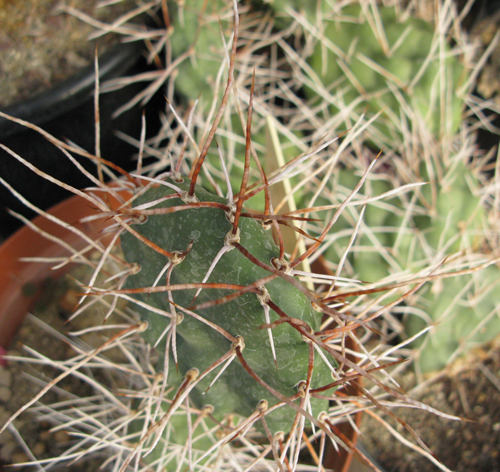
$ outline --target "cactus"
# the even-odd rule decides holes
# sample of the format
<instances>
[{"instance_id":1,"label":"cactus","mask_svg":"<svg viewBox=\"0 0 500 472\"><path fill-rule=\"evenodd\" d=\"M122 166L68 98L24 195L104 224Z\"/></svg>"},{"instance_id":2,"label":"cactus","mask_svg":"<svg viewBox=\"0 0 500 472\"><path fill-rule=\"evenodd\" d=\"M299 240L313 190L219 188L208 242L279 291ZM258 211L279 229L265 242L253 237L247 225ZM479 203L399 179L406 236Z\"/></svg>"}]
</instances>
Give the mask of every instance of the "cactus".
<instances>
[{"instance_id":1,"label":"cactus","mask_svg":"<svg viewBox=\"0 0 500 472\"><path fill-rule=\"evenodd\" d=\"M462 119L464 100L457 91L464 81L464 68L446 42L436 43L435 29L429 22L413 17L403 19L399 18L394 7L379 6L353 4L322 13L320 33L315 33L316 46L307 60L316 76L309 79L305 90L313 106L324 101L328 96L330 114L334 115L346 108L352 109L351 113L359 115L366 110L369 117L381 112L373 126L373 140L380 148L401 141L404 129L424 126L433 136L452 135L457 131ZM317 21L312 18L309 29L316 31ZM402 122L407 122L407 126L401 127Z\"/></svg>"},{"instance_id":2,"label":"cactus","mask_svg":"<svg viewBox=\"0 0 500 472\"><path fill-rule=\"evenodd\" d=\"M267 195L264 214L248 213L243 209L250 163L252 94L246 136L244 173L237 199L229 192L227 199L210 193L200 185L202 168L214 134L208 136L190 172L190 178L182 176L183 151L173 169L154 177L130 176L118 169L134 185L134 194L119 195L112 187L93 178L99 192L105 192L106 197L71 189L101 210L103 217L113 219L117 229L104 250L97 242L92 245L103 253L95 273L99 273L120 235L125 270L112 288L101 286L96 277L91 277L84 297L123 297L129 299L140 322L129 326L91 354L88 359L93 359L115 341L122 343L121 336L132 332L141 333L149 349L156 347L155 371L161 373L159 393L143 380L142 389L132 391L129 409L119 408L118 423L96 432L96 444L119 442L118 469L124 472L134 458L143 456L150 465L172 471L188 466L194 470L202 469L224 450L224 444L236 439L244 440L249 428L260 433L259 441L271 449L276 463L282 464L281 454L296 465L304 434L321 435L324 449L326 436L348 448L353 448L332 432L328 417L329 400L334 398L334 390L345 382L336 370L339 361L352 366L357 376L368 374L322 339L338 337L335 328L325 331L320 321L325 314L340 321L345 317L322 302L321 298L302 285L294 273L294 267L320 244L320 238L298 261L288 262L282 244L277 245L261 223L272 227L279 236L279 223L292 223L298 218L272 215ZM253 446L248 462L266 460L265 448ZM211 422L217 433L208 433L205 420ZM236 36L230 56L233 66L236 49ZM120 200L116 209L110 207L111 197ZM216 129L222 116L222 109L211 128ZM263 191L268 192L269 187L262 173ZM43 132L32 125L13 119L18 122ZM121 458L122 447L130 450ZM117 181L118 188L131 189ZM53 381L54 386L69 371ZM11 152L13 157L23 162L23 158ZM129 447L131 437L137 444ZM148 378L145 371L137 376ZM225 184L231 190L229 178ZM89 361L75 364L85 366ZM114 396L107 390L106 397Z\"/></svg>"},{"instance_id":3,"label":"cactus","mask_svg":"<svg viewBox=\"0 0 500 472\"><path fill-rule=\"evenodd\" d=\"M232 6L220 0L207 2L197 0L188 2L170 2L172 8L169 13L172 20L172 32L170 39L173 57L177 59L183 58L176 68L176 78L175 91L179 92L192 101L199 99L203 102L202 107L207 110L211 107L215 90L224 84L220 76L218 83L217 80L221 66L221 59L224 49L223 35L231 28L232 16Z\"/></svg>"},{"instance_id":4,"label":"cactus","mask_svg":"<svg viewBox=\"0 0 500 472\"><path fill-rule=\"evenodd\" d=\"M113 166L106 167L106 173L119 172L124 177L114 179L118 189L95 179L96 188L83 192L70 188L100 211L99 217L110 220L108 240L90 241L82 237L98 254L97 259L87 258L87 249L74 248L66 262L80 259L97 273L104 272L104 262L113 259L120 267L102 283L94 276L82 284L84 304L101 303L111 312L119 298L130 302L121 330L108 338L101 348L86 353L76 344L78 355L63 367L63 377L75 371L94 387L87 372L102 368L126 384L99 385L97 397L81 400L81 411L53 405L53 416L61 426L78 430L75 448L52 462L72 459L77 455L105 448L116 469L124 472L130 465L142 470L249 470L253 469L310 470L311 464L300 464L301 454L308 447L314 467L319 467L328 441L352 451L357 449L337 429L336 422L363 408L377 407L387 413L390 401L381 402L367 389L354 401L335 390L347 383L356 385L360 376L407 405L423 407L380 381L374 373L394 362L395 347L380 355L378 342L372 353L366 344L378 331L377 318L394 307L365 303L368 290L355 281L348 281L346 290L339 290L339 277L298 271L298 264L325 251L334 265L343 259L328 245L341 234L354 234L349 205L364 183L389 191L390 183L366 177L378 161L362 162L360 175L351 171L357 144L357 127L342 140L332 139L279 168L270 180L260 169L251 174L252 132L256 118L252 118L253 97L265 97L266 83L258 92L242 90L230 97L238 37L235 11L235 32L229 61L228 86L220 109L209 127L191 114L181 127L185 140L169 135L168 150L155 153L176 158L144 169L139 162L137 175L129 175ZM302 210L292 214L275 214L269 194L274 186L296 177L300 185L291 192L305 203ZM249 97L249 117L246 128L241 130L230 176L224 176L226 141L237 127L233 125L239 96ZM291 226L310 244L306 250L287 249L292 256L287 260L279 226ZM387 207L366 210L370 224L389 225ZM207 66L206 75L194 76L188 91L205 94L205 77L217 70ZM321 221L313 206L335 204L341 207ZM346 258L356 273L362 268L371 269L371 260L358 265L356 250ZM111 346L123 352L125 361L111 361L104 355ZM361 351L353 361L347 355L346 339L352 339ZM262 195L260 211L247 203L253 195ZM299 125L289 134L308 139ZM252 141L267 147L266 139L259 135ZM210 146L216 136L221 148L220 153ZM264 98L258 105L267 112L270 108ZM123 254L112 254L119 240ZM186 39L180 38L178 51L182 54ZM105 167L105 160L86 156ZM415 441L429 454L429 449L414 436ZM216 134L226 124L231 132ZM377 266L383 278L387 275L384 266ZM175 83L186 84L179 74ZM302 283L310 277L316 285ZM224 106L233 106L224 117ZM94 328L106 333L106 325ZM275 240L265 228L271 226ZM329 194L339 190L335 200ZM68 146L50 139L62 148ZM307 192L314 185L314 196Z\"/></svg>"},{"instance_id":5,"label":"cactus","mask_svg":"<svg viewBox=\"0 0 500 472\"><path fill-rule=\"evenodd\" d=\"M477 259L476 265L488 260L488 235L491 231L487 216L487 210L478 193L480 186L475 175L471 173L471 168L460 162L449 169L438 187L438 192L430 215L426 217L416 216L409 222L413 232L420 235L418 245L411 241L409 235L399 238L394 234L388 246L393 247L397 261L416 271L422 260L434 263L446 257L459 259L465 266L465 261ZM500 281L500 267L496 263L476 273L470 273L458 278L447 278L424 290L418 304L436 324L429 333L419 355L418 366L424 372L439 370L455 359L457 354L467 352L470 348L491 340L500 333L500 321L495 314L498 304L498 285ZM408 317L405 322L405 329L408 336L413 336L425 328L426 322L418 317ZM425 198L431 201L430 189L424 189ZM393 225L393 218L388 217L387 225ZM459 264L453 262L459 270Z\"/></svg>"},{"instance_id":6,"label":"cactus","mask_svg":"<svg viewBox=\"0 0 500 472\"><path fill-rule=\"evenodd\" d=\"M277 313L269 315L270 306L277 306L276 312L305 323L314 332L320 329L320 316L314 311L308 298L296 287L288 281L278 277L264 285L264 279L280 268L279 249L260 223L251 218L240 218L237 232L233 232L234 204L197 186L192 197L187 198L190 180L184 178L182 182L172 181L143 193L136 201L138 206L157 201L162 202L147 211L159 212L148 217L147 222L132 227L144 238L174 255L169 262L176 261L167 283L174 286L207 283L207 288L200 291L194 289L172 292L172 310L181 313L194 304L209 304L231 293L235 285L245 289L253 286L252 292L243 294L230 302L206 308L197 312L213 326L185 314L176 326L177 344L175 355L171 354L169 373L169 385L180 385L187 370L195 368L202 373L227 352L237 342L244 345L244 357L251 369L265 382L285 396L294 396L298 384L307 378L310 352L309 344L291 324L285 323L273 329L271 338L262 326L278 320ZM205 404L211 404L218 417L228 413L250 415L260 400L266 400L271 407L278 399L255 381L242 366L236 362L231 364L209 389L216 371L202 380L191 392L192 401L199 409ZM127 279L127 288L132 290L143 289L141 299L150 306L164 309L168 302L163 292L147 294L147 287L153 287L165 264L165 255L145 245L143 241L128 233L122 236L122 246L127 262L140 264L141 271ZM144 308L138 308L142 319L148 321L149 327L143 334L150 345L155 345L171 321ZM288 430L293 423L294 413L287 408L281 408L265 417L272 433ZM312 389L327 384L331 379L330 367L316 355L311 383ZM326 401L312 401L312 410L315 416L328 407ZM162 210L184 205L183 211L162 214ZM225 252L211 271L211 264L221 252ZM197 207L195 202L206 202L211 205ZM224 331L217 332L214 325Z\"/></svg>"},{"instance_id":7,"label":"cactus","mask_svg":"<svg viewBox=\"0 0 500 472\"><path fill-rule=\"evenodd\" d=\"M427 373L443 369L459 355L467 352L470 348L491 340L500 334L500 323L496 314L498 307L498 285L500 281L500 268L490 253L489 235L493 232L488 215L488 209L480 195L481 185L473 165L458 161L456 157L448 162L443 162L442 177L432 183L425 183L429 176L424 167L420 165L424 185L415 193L386 200L384 205L369 204L363 216L364 228L356 241L357 250L351 252L349 262L352 266L352 275L364 281L382 284L398 279L406 279L414 274L424 277L431 274L429 267L433 267L437 274L450 273L462 276L432 279L414 295L412 305L415 311L403 317L404 337L409 338L422 334L410 345L418 351L416 362L418 371ZM390 191L389 183L375 178L369 182L372 197ZM357 178L353 169L344 169L338 179L346 186ZM342 215L337 226L339 233L351 227L353 215ZM337 261L339 256L335 247L331 244L324 254L329 261ZM395 294L385 302L398 298Z\"/></svg>"},{"instance_id":8,"label":"cactus","mask_svg":"<svg viewBox=\"0 0 500 472\"><path fill-rule=\"evenodd\" d=\"M135 456L143 456L146 463L172 471L188 466L200 471L223 451L225 442L244 438L249 428L260 433L260 440L276 453L274 460L281 464L277 451L277 443L285 451L306 432L315 436L314 429L335 441L328 418L329 400L333 399L335 389L344 383L337 361L349 364L357 375L370 375L334 348L322 338L335 338L343 332L322 328L321 319L325 313L340 320L346 316L333 310L294 276L294 263L287 260L281 245L277 245L259 221L274 226L287 218L270 214L246 213L241 203L245 199L246 171L237 200L219 197L196 184L201 166L194 166L191 180L172 170L156 178L127 176L135 188L134 196L129 193L130 187L114 182L127 192L120 196L113 187L96 181L100 190L108 195L104 199L92 194L85 197L101 210L103 217L112 218L118 226L107 248L94 245L102 251L96 274L101 271L120 235L125 268L117 285L110 288L91 276L85 296L129 298L140 323L131 324L74 365L86 368L89 361L109 366L110 360L97 354L115 345L125 349L122 337L132 332L141 333L148 347L156 346L156 372L166 372L159 378L162 392L153 394L149 384L131 394L131 406L123 412L121 405L110 425L95 432L95 443L119 443L118 451L129 447L129 454L119 460L119 470L124 472ZM84 415L82 430L95 426L91 413ZM216 434L208 434L205 420L214 422ZM118 198L117 209L110 208L108 198ZM290 461L298 461L297 450L293 445ZM71 369L51 382L51 386L71 373ZM154 412L157 402L162 405L158 420ZM113 408L122 403L119 395L111 402ZM101 385L108 399L113 393ZM110 440L111 430L118 431L117 437ZM146 371L137 373L139 378L148 376ZM136 445L130 449L130 438L135 439ZM43 392L32 399L32 404L42 396ZM244 460L250 462L256 459L251 455ZM87 413L95 408L90 401ZM73 188L80 197L86 194ZM3 428L15 420L16 414ZM24 162L21 156L11 155Z\"/></svg>"},{"instance_id":9,"label":"cactus","mask_svg":"<svg viewBox=\"0 0 500 472\"><path fill-rule=\"evenodd\" d=\"M310 106L318 112L313 119L296 120L296 126L318 138L334 126L350 126L364 113L368 131L362 138L367 146L359 145L356 156L326 182L324 191L317 195L316 185L303 195L298 206L306 206L313 197L317 207L338 204L362 173L374 149L385 149L380 171L366 180L363 195L374 198L403 185L424 184L412 191L367 204L363 215L356 206L344 212L336 225L336 232L328 237L321 250L334 271L352 237L352 229L361 218L359 233L345 263L351 277L381 286L414 277L429 275L432 266L437 274L457 272L461 277L430 280L415 294L401 321L400 333L404 340L419 335L419 339L409 346L414 347L417 370L427 372L442 369L460 353L498 335L500 328L495 311L498 304L498 268L491 253L496 244L488 239L497 231L488 207L494 198L484 186L480 161L474 160L474 128L467 123L464 105L472 91L470 77L473 65L467 57L468 46L456 33L461 27L451 21L457 15L445 1L434 12L433 22L418 18L414 11L379 5L366 1L315 4L314 9L298 0L292 2L270 1L280 22L287 17L296 22L295 33L304 37L304 50L299 53L283 48L294 74L287 85L289 89L303 87L307 101L303 105L305 117ZM384 299L386 303L397 299L400 293L396 292ZM308 229L316 235L321 233L311 225ZM323 211L318 217L327 219L329 214ZM307 64L300 63L300 57L307 57ZM298 13L291 16L289 8L294 8Z\"/></svg>"}]
</instances>

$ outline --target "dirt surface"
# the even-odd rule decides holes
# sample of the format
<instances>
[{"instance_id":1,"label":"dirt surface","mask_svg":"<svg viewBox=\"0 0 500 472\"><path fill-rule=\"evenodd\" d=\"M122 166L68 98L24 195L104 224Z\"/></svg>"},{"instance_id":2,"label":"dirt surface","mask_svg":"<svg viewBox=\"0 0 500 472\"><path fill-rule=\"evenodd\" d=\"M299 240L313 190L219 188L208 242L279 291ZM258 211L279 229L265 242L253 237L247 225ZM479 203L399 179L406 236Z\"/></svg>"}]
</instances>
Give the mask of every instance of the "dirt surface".
<instances>
[{"instance_id":1,"label":"dirt surface","mask_svg":"<svg viewBox=\"0 0 500 472\"><path fill-rule=\"evenodd\" d=\"M500 39L495 37L500 27L500 10L495 14L485 19L478 23L474 28L472 32L473 36L477 38L481 45L481 51L484 52L495 40L495 44L491 52L489 57L478 78L477 90L484 98L493 100L498 106L500 102Z\"/></svg>"},{"instance_id":2,"label":"dirt surface","mask_svg":"<svg viewBox=\"0 0 500 472\"><path fill-rule=\"evenodd\" d=\"M456 472L500 472L500 338L496 342L472 353L465 359L459 361L449 369L445 375L411 397L449 414L462 417L469 421L455 421L441 418L425 411L401 408L393 411L401 418L408 422L419 436L445 466ZM418 453L403 445L373 419L365 415L363 423L363 440L368 449L380 462L387 472L434 472L440 469ZM404 379L400 379L405 386L415 383L414 374L410 375ZM414 443L405 429L398 424L397 431ZM387 421L394 427L394 420Z\"/></svg>"},{"instance_id":3,"label":"dirt surface","mask_svg":"<svg viewBox=\"0 0 500 472\"><path fill-rule=\"evenodd\" d=\"M108 34L96 40L88 41L88 36L97 29L76 17L62 11L58 6L62 3L67 7L75 8L101 22L110 22L135 5L134 0L125 0L104 8L98 8L98 0L29 0L25 1L13 0L0 0L0 108L38 94L70 77L83 68L93 63L96 45L101 55L110 45L119 41L119 36Z\"/></svg>"},{"instance_id":4,"label":"dirt surface","mask_svg":"<svg viewBox=\"0 0 500 472\"><path fill-rule=\"evenodd\" d=\"M17 335L8 354L10 356L34 358L33 350L49 359L60 361L69 359L77 354L63 338L69 332L86 328L91 324L102 323L103 310L98 308L86 312L84 317L78 317L75 321L67 322L79 297L80 290L68 275L58 282L47 280L45 294L33 310L34 315L29 315ZM25 412L14 421L13 426L0 435L0 471L9 470L23 472L43 470L33 465L2 469L2 465L18 464L33 460L33 456L40 460L59 456L72 445L72 437L65 429L53 430L54 423L43 418L48 410L41 408L37 414L33 411ZM4 425L8 418L37 394L45 384L59 375L62 371L46 365L10 360L5 367L0 365L0 425ZM89 396L94 393L91 387L74 376L69 376L45 394L36 406L52 404L58 402L69 401L70 408L76 405L75 400L79 397ZM73 464L66 462L57 464L49 470L63 470L71 472L93 472L99 469L106 458L97 454L84 457ZM95 333L83 338L88 345L98 347L103 341L103 337ZM106 381L97 376L96 381Z\"/></svg>"}]
</instances>

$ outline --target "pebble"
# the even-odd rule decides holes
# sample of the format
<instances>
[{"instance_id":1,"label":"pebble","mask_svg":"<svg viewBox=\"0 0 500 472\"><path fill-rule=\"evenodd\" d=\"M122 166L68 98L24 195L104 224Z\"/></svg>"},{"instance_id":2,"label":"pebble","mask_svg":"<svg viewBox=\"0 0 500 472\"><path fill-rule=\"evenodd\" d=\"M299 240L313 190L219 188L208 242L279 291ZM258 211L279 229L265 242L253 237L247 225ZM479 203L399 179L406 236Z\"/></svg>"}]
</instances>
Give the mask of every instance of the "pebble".
<instances>
[{"instance_id":1,"label":"pebble","mask_svg":"<svg viewBox=\"0 0 500 472\"><path fill-rule=\"evenodd\" d=\"M60 308L69 313L72 313L77 307L81 297L81 293L73 289L69 289L64 295L59 302Z\"/></svg>"},{"instance_id":2,"label":"pebble","mask_svg":"<svg viewBox=\"0 0 500 472\"><path fill-rule=\"evenodd\" d=\"M30 460L28 456L23 452L17 451L18 452L14 452L11 456L11 462L13 465L22 463L27 462Z\"/></svg>"},{"instance_id":3,"label":"pebble","mask_svg":"<svg viewBox=\"0 0 500 472\"><path fill-rule=\"evenodd\" d=\"M11 413L9 413L5 407L5 406L0 405L0 424L3 425L5 424L11 415Z\"/></svg>"},{"instance_id":4,"label":"pebble","mask_svg":"<svg viewBox=\"0 0 500 472\"><path fill-rule=\"evenodd\" d=\"M7 463L11 463L13 455L17 447L17 444L13 441L12 441L3 445L0 449L0 458L3 462Z\"/></svg>"},{"instance_id":5,"label":"pebble","mask_svg":"<svg viewBox=\"0 0 500 472\"><path fill-rule=\"evenodd\" d=\"M26 327L26 322L20 329L18 333L18 337L23 338L29 339L29 337L32 331L31 327L27 326Z\"/></svg>"},{"instance_id":6,"label":"pebble","mask_svg":"<svg viewBox=\"0 0 500 472\"><path fill-rule=\"evenodd\" d=\"M8 430L5 430L0 436L0 445L3 445L8 443L14 441L14 437L12 433Z\"/></svg>"},{"instance_id":7,"label":"pebble","mask_svg":"<svg viewBox=\"0 0 500 472\"><path fill-rule=\"evenodd\" d=\"M9 370L4 367L0 366L0 386L6 387L10 387L12 383L12 374Z\"/></svg>"},{"instance_id":8,"label":"pebble","mask_svg":"<svg viewBox=\"0 0 500 472\"><path fill-rule=\"evenodd\" d=\"M34 455L36 457L42 454L46 451L47 445L46 447L46 443L42 442L39 442L35 444L36 445L32 448L32 452Z\"/></svg>"},{"instance_id":9,"label":"pebble","mask_svg":"<svg viewBox=\"0 0 500 472\"><path fill-rule=\"evenodd\" d=\"M53 436L51 432L47 430L43 430L45 431L41 431L39 435L39 439L44 442L48 442L52 437Z\"/></svg>"},{"instance_id":10,"label":"pebble","mask_svg":"<svg viewBox=\"0 0 500 472\"><path fill-rule=\"evenodd\" d=\"M59 430L54 433L54 441L57 443L61 443L68 442L70 439L70 435L65 431Z\"/></svg>"},{"instance_id":11,"label":"pebble","mask_svg":"<svg viewBox=\"0 0 500 472\"><path fill-rule=\"evenodd\" d=\"M5 403L9 401L11 399L12 395L11 389L8 387L4 386L0 386L0 401Z\"/></svg>"}]
</instances>

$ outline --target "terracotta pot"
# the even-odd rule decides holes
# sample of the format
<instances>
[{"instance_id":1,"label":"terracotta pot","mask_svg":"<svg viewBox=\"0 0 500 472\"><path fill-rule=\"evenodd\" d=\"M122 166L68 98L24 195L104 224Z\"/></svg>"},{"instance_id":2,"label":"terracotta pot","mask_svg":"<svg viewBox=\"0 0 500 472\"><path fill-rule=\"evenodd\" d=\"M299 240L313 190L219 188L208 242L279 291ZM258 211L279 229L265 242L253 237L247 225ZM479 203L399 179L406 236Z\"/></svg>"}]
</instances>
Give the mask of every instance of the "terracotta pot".
<instances>
[{"instance_id":1,"label":"terracotta pot","mask_svg":"<svg viewBox=\"0 0 500 472\"><path fill-rule=\"evenodd\" d=\"M34 257L53 257L69 255L67 249L42 236L28 226L24 226L2 244L0 250L0 348L7 349L12 339L27 313L40 294L43 282L49 277L56 278L71 270L71 265L67 265L63 268L56 271L51 270L53 263L25 262L19 258ZM97 238L109 222L98 220L86 223L80 223L80 219L95 213L89 202L79 196L74 196L56 205L49 210L50 214L73 226L93 238ZM62 240L75 248L80 249L88 244L78 235L39 215L32 222L43 231Z\"/></svg>"}]
</instances>

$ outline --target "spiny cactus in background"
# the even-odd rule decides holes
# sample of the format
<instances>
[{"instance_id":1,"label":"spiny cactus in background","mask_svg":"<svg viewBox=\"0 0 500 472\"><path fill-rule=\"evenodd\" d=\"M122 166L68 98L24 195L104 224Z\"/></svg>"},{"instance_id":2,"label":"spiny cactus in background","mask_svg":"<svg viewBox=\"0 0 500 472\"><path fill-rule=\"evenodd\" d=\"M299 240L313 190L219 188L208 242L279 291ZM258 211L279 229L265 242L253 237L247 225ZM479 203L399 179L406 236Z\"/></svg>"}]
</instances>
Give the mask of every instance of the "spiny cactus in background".
<instances>
[{"instance_id":1,"label":"spiny cactus in background","mask_svg":"<svg viewBox=\"0 0 500 472\"><path fill-rule=\"evenodd\" d=\"M170 8L169 13L172 29L169 41L174 61L182 60L176 67L174 89L192 101L200 99L204 110L208 110L212 104L215 92L225 85L219 72L224 70L224 64L220 62L225 50L224 39L228 37L227 31L232 29L232 7L230 3L220 0L212 1L195 0L186 2L169 2Z\"/></svg>"},{"instance_id":2,"label":"spiny cactus in background","mask_svg":"<svg viewBox=\"0 0 500 472\"><path fill-rule=\"evenodd\" d=\"M327 7L325 1L319 13L306 8L305 15L300 20L306 33L314 37L315 45L307 61L312 69L304 71L307 76L305 91L312 107L316 107L325 102L329 103L329 115L358 116L366 111L369 117L382 112L372 126L373 142L380 148L401 141L403 131L422 126L435 136L450 135L456 132L462 119L465 99L457 91L466 79L464 68L442 34L436 35L436 28L446 28L446 24L435 26L421 19L399 15L394 7L377 6L373 3L352 4Z\"/></svg>"},{"instance_id":3,"label":"spiny cactus in background","mask_svg":"<svg viewBox=\"0 0 500 472\"><path fill-rule=\"evenodd\" d=\"M354 277L372 283L378 281L389 282L416 274L423 276L430 275L429 266L439 273L465 270L465 274L459 277L440 278L423 286L412 298L412 312L403 317L405 336L409 338L425 330L426 326L433 325L430 331L415 343L421 347L417 360L418 369L425 372L441 369L459 354L500 334L500 321L498 315L500 272L498 265L490 265L492 260L489 238L493 230L488 222L488 210L480 194L480 185L471 165L458 161L445 169L439 181L430 183L425 179L417 190L367 205L358 237L348 259ZM375 197L391 190L391 183L375 175L367 184L368 195ZM348 235L329 242L324 254L328 260L335 261L339 259L338 248L347 243ZM360 218L360 214L354 210L341 215L337 227L339 235L352 226L354 220ZM336 184L349 186L356 178L354 169L344 169L331 185L338 191ZM328 198L331 194L328 190L318 203L332 204ZM466 270L472 266L479 266L482 270L476 272Z\"/></svg>"},{"instance_id":4,"label":"spiny cactus in background","mask_svg":"<svg viewBox=\"0 0 500 472\"><path fill-rule=\"evenodd\" d=\"M290 29L303 40L304 50L297 52L283 43L283 51L294 74L287 84L288 90L304 89L306 100L295 99L303 120L295 119L295 126L318 138L332 127L351 125L364 113L367 132L362 136L369 148L385 149L379 170L367 180L362 193L373 199L397 187L419 183L424 185L392 197L368 203L363 214L356 206L348 207L338 221L335 234L331 234L321 249L334 270L350 240L353 245L344 263L350 276L368 282L390 283L417 275L428 275L426 268L430 266L438 273L464 270L493 261L495 243L488 240L496 230L490 212L492 197L484 185L479 167L470 157L475 154L473 129L466 121L465 102L472 103L470 78L473 68L468 46L457 33L461 30L451 3L445 2L434 9L433 22L417 18L411 8L387 7L369 1L351 2L313 2L314 9L299 0L290 2L270 1L280 21L288 16ZM419 339L418 367L424 371L439 369L469 347L491 338L499 333L497 284L499 267L493 265L480 271L454 278L431 280L414 295L403 319L405 338L415 335L427 325L433 325L431 330ZM300 205L313 199L318 207L340 204L344 188L348 189L363 172L372 152L359 142L356 158L334 172L320 193L315 188L322 183L322 174L318 175L314 186L304 193ZM352 228L360 223L359 235L352 241ZM308 232L318 235L313 224L308 223ZM319 218L328 218L327 214L319 212ZM377 112L382 113L374 120L370 121Z\"/></svg>"},{"instance_id":5,"label":"spiny cactus in background","mask_svg":"<svg viewBox=\"0 0 500 472\"><path fill-rule=\"evenodd\" d=\"M408 219L409 213L400 218L388 217L386 225L399 228L398 232L391 235L386 245L392 249L396 261L414 271L422 268L423 264L434 265L442 261L446 264L445 258L459 270L472 262L476 264L487 261L492 250L489 240L493 229L488 220L487 202L482 201L480 184L472 166L459 161L446 170L439 185L433 184L438 194L433 198L431 194L431 184L422 188L422 202L432 203L431 207L421 207ZM420 339L419 343L425 340L418 358L418 367L425 372L441 369L459 354L494 338L500 333L499 301L500 267L497 263L479 271L456 278L443 279L424 289L416 305L429 315L428 319L411 316L407 317L404 323L408 337L415 335L429 323L436 323L426 337Z\"/></svg>"}]
</instances>

